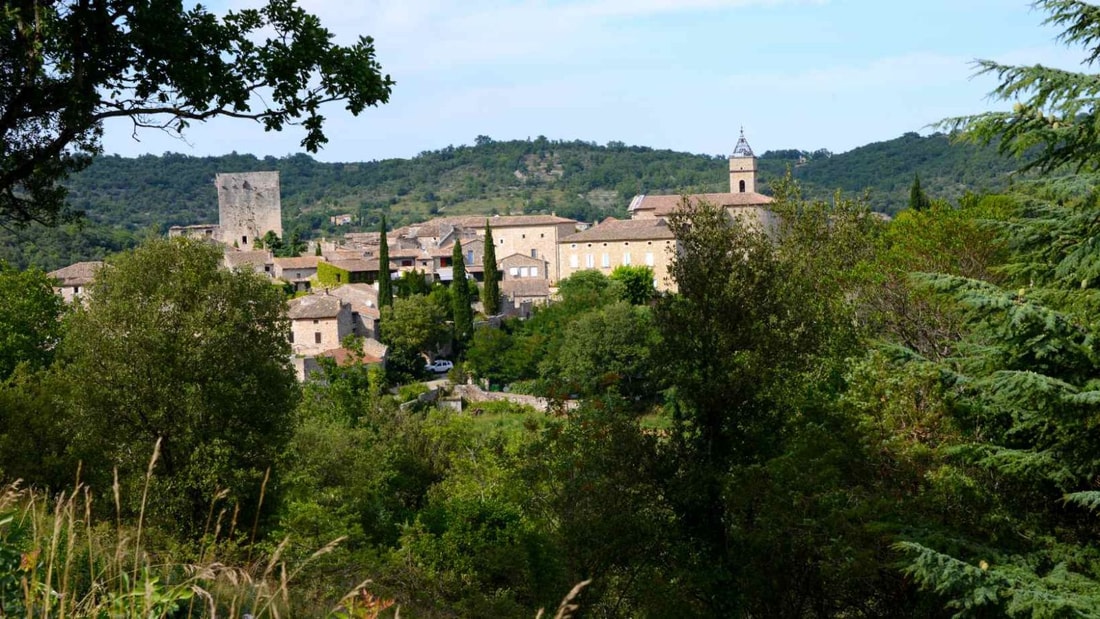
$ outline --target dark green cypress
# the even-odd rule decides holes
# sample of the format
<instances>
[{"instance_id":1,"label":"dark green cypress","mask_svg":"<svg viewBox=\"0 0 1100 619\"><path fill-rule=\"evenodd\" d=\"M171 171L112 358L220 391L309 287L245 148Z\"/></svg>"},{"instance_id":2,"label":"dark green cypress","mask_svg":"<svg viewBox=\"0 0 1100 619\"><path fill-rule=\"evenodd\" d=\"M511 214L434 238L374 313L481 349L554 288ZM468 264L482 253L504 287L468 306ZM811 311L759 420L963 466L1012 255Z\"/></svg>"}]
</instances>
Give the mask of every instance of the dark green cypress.
<instances>
[{"instance_id":1,"label":"dark green cypress","mask_svg":"<svg viewBox=\"0 0 1100 619\"><path fill-rule=\"evenodd\" d=\"M392 307L393 303L393 299L392 280L390 276L388 246L385 217L381 218L380 228L379 269L378 307Z\"/></svg>"},{"instance_id":2,"label":"dark green cypress","mask_svg":"<svg viewBox=\"0 0 1100 619\"><path fill-rule=\"evenodd\" d=\"M454 326L454 337L460 344L469 340L473 330L473 317L465 264L460 240L456 239L452 254L452 260L453 280L451 288L451 292Z\"/></svg>"},{"instance_id":3,"label":"dark green cypress","mask_svg":"<svg viewBox=\"0 0 1100 619\"><path fill-rule=\"evenodd\" d=\"M483 261L484 282L481 292L481 299L485 314L491 316L499 314L501 305L499 283L500 274L496 266L495 248L490 224L487 219L485 227Z\"/></svg>"}]
</instances>

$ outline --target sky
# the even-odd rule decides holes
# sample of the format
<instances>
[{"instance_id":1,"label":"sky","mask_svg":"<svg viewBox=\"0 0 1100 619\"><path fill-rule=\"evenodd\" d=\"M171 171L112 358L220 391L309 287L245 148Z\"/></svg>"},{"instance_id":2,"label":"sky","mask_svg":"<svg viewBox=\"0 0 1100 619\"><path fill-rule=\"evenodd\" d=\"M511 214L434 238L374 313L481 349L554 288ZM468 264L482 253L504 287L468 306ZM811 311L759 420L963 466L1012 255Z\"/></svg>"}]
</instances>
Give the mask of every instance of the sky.
<instances>
[{"instance_id":1,"label":"sky","mask_svg":"<svg viewBox=\"0 0 1100 619\"><path fill-rule=\"evenodd\" d=\"M317 15L340 43L353 43L361 34L374 37L378 62L396 82L389 102L354 117L337 104L326 108L328 144L312 157L324 161L360 161L413 157L420 152L473 142L481 134L497 140L536 138L624 143L696 153L729 155L742 128L756 153L786 148L840 152L914 131L927 135L942 118L1006 107L986 96L996 84L990 76L974 77L973 61L980 58L1013 64L1043 64L1079 70L1082 53L1057 42L1058 29L1041 24L1046 16L1025 0L299 0L300 6ZM174 152L203 157L233 152L280 156L302 152L300 127L269 133L252 121L221 119L190 127L183 140L152 129L136 134L124 119L105 126L104 152L128 156ZM205 5L215 12L259 6L258 0L216 0Z\"/></svg>"}]
</instances>

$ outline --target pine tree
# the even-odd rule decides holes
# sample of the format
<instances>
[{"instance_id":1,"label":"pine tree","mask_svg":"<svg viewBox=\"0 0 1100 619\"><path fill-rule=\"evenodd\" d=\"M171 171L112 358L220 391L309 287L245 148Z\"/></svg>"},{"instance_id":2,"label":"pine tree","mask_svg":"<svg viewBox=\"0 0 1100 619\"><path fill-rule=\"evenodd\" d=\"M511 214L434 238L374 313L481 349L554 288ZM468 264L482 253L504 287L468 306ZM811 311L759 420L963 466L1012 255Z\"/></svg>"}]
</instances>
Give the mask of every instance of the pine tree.
<instances>
[{"instance_id":1,"label":"pine tree","mask_svg":"<svg viewBox=\"0 0 1100 619\"><path fill-rule=\"evenodd\" d=\"M990 112L948 119L940 124L946 129L962 132L967 139L984 144L995 143L1001 152L1030 158L1022 168L1051 171L1068 164L1079 170L1100 171L1100 153L1097 129L1100 125L1100 108L1095 103L1100 87L1096 74L1069 71L1036 64L1020 66L1004 65L991 60L981 60L976 63L980 74L992 75L999 84L990 94L991 99L1014 103L1011 111ZM1084 64L1093 65L1100 57L1100 12L1094 4L1077 0L1036 0L1034 6L1050 14L1043 23L1064 28L1059 38L1064 43L1083 46L1087 55Z\"/></svg>"},{"instance_id":2,"label":"pine tree","mask_svg":"<svg viewBox=\"0 0 1100 619\"><path fill-rule=\"evenodd\" d=\"M483 261L484 284L481 290L481 299L485 314L491 316L498 314L500 310L500 297L499 280L500 274L496 265L495 248L490 224L487 219L485 227Z\"/></svg>"},{"instance_id":3,"label":"pine tree","mask_svg":"<svg viewBox=\"0 0 1100 619\"><path fill-rule=\"evenodd\" d=\"M451 288L451 292L454 326L454 337L460 345L468 341L472 334L473 328L473 318L469 288L462 249L460 240L456 239L452 254L452 260L453 280Z\"/></svg>"},{"instance_id":4,"label":"pine tree","mask_svg":"<svg viewBox=\"0 0 1100 619\"><path fill-rule=\"evenodd\" d=\"M908 208L918 211L924 210L931 205L931 201L923 191L920 184L919 174L915 174L913 182L911 186Z\"/></svg>"},{"instance_id":5,"label":"pine tree","mask_svg":"<svg viewBox=\"0 0 1100 619\"><path fill-rule=\"evenodd\" d=\"M389 257L385 215L382 217L380 225L379 272L378 303L379 307L393 307L393 286L389 268Z\"/></svg>"}]
</instances>

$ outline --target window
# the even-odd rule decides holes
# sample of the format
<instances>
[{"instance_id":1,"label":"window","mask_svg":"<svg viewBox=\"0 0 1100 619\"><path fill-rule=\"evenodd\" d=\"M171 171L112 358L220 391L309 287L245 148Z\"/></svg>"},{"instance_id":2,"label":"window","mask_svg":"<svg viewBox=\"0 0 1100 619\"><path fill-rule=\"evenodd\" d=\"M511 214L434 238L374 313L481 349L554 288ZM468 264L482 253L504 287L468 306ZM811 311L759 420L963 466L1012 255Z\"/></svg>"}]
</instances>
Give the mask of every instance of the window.
<instances>
[{"instance_id":1,"label":"window","mask_svg":"<svg viewBox=\"0 0 1100 619\"><path fill-rule=\"evenodd\" d=\"M521 234L521 238L524 239L526 238L526 235L525 234Z\"/></svg>"},{"instance_id":2,"label":"window","mask_svg":"<svg viewBox=\"0 0 1100 619\"><path fill-rule=\"evenodd\" d=\"M739 191L743 194L746 190L746 184L744 180L740 180L742 181L739 181Z\"/></svg>"},{"instance_id":3,"label":"window","mask_svg":"<svg viewBox=\"0 0 1100 619\"><path fill-rule=\"evenodd\" d=\"M336 280L338 283L342 281L342 274L340 273L335 273Z\"/></svg>"},{"instance_id":4,"label":"window","mask_svg":"<svg viewBox=\"0 0 1100 619\"><path fill-rule=\"evenodd\" d=\"M467 262L472 264L474 261L474 251L470 249L467 253Z\"/></svg>"},{"instance_id":5,"label":"window","mask_svg":"<svg viewBox=\"0 0 1100 619\"><path fill-rule=\"evenodd\" d=\"M531 267L531 276L534 277L538 277L538 271L539 271L538 267Z\"/></svg>"},{"instance_id":6,"label":"window","mask_svg":"<svg viewBox=\"0 0 1100 619\"><path fill-rule=\"evenodd\" d=\"M319 319L314 319L313 322L314 325L319 324Z\"/></svg>"},{"instance_id":7,"label":"window","mask_svg":"<svg viewBox=\"0 0 1100 619\"><path fill-rule=\"evenodd\" d=\"M585 257L585 263L587 268L593 268L595 263L594 262L594 258L592 254L586 254Z\"/></svg>"},{"instance_id":8,"label":"window","mask_svg":"<svg viewBox=\"0 0 1100 619\"><path fill-rule=\"evenodd\" d=\"M242 244L241 242L242 248L246 246L247 246L247 236L242 236L241 238Z\"/></svg>"},{"instance_id":9,"label":"window","mask_svg":"<svg viewBox=\"0 0 1100 619\"><path fill-rule=\"evenodd\" d=\"M540 233L540 238L544 238L544 233Z\"/></svg>"},{"instance_id":10,"label":"window","mask_svg":"<svg viewBox=\"0 0 1100 619\"><path fill-rule=\"evenodd\" d=\"M537 251L537 249L533 249L535 248L531 249L531 257L534 258L538 258Z\"/></svg>"},{"instance_id":11,"label":"window","mask_svg":"<svg viewBox=\"0 0 1100 619\"><path fill-rule=\"evenodd\" d=\"M315 343L317 344L321 344L322 342L322 333L320 332L315 332Z\"/></svg>"},{"instance_id":12,"label":"window","mask_svg":"<svg viewBox=\"0 0 1100 619\"><path fill-rule=\"evenodd\" d=\"M622 263L624 265L630 265L631 263L631 254L627 252L623 254L623 258Z\"/></svg>"},{"instance_id":13,"label":"window","mask_svg":"<svg viewBox=\"0 0 1100 619\"><path fill-rule=\"evenodd\" d=\"M73 294L79 294L80 292L80 287L78 286L74 286Z\"/></svg>"},{"instance_id":14,"label":"window","mask_svg":"<svg viewBox=\"0 0 1100 619\"><path fill-rule=\"evenodd\" d=\"M514 277L518 276L519 271L518 267L511 267L510 266L509 271L510 276Z\"/></svg>"},{"instance_id":15,"label":"window","mask_svg":"<svg viewBox=\"0 0 1100 619\"><path fill-rule=\"evenodd\" d=\"M521 267L520 270L520 277L528 277L529 275L529 268L527 267Z\"/></svg>"},{"instance_id":16,"label":"window","mask_svg":"<svg viewBox=\"0 0 1100 619\"><path fill-rule=\"evenodd\" d=\"M569 259L570 267L574 269L578 268L578 256L574 254L573 254L569 256Z\"/></svg>"},{"instance_id":17,"label":"window","mask_svg":"<svg viewBox=\"0 0 1100 619\"><path fill-rule=\"evenodd\" d=\"M648 266L654 266L654 256L652 252L645 252L645 264Z\"/></svg>"},{"instance_id":18,"label":"window","mask_svg":"<svg viewBox=\"0 0 1100 619\"><path fill-rule=\"evenodd\" d=\"M290 343L294 343L294 334L293 330L292 330L289 335L289 339Z\"/></svg>"},{"instance_id":19,"label":"window","mask_svg":"<svg viewBox=\"0 0 1100 619\"><path fill-rule=\"evenodd\" d=\"M609 254L607 253L603 253L601 259L601 266L605 268L609 267L610 265L610 261Z\"/></svg>"}]
</instances>

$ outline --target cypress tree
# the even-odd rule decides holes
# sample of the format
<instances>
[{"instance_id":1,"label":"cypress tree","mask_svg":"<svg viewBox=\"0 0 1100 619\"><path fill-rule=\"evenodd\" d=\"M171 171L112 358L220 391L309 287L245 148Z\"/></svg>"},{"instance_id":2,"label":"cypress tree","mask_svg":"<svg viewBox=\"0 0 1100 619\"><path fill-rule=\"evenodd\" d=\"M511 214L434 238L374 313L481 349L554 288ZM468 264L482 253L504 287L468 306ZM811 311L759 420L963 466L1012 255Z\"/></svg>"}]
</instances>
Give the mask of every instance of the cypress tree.
<instances>
[{"instance_id":1,"label":"cypress tree","mask_svg":"<svg viewBox=\"0 0 1100 619\"><path fill-rule=\"evenodd\" d=\"M389 258L385 216L383 215L380 226L379 270L378 307L393 307L393 301L392 280L390 276L389 265Z\"/></svg>"},{"instance_id":2,"label":"cypress tree","mask_svg":"<svg viewBox=\"0 0 1100 619\"><path fill-rule=\"evenodd\" d=\"M923 191L920 184L919 175L915 174L913 183L911 187L908 207L917 211L923 210L931 205L931 201Z\"/></svg>"},{"instance_id":3,"label":"cypress tree","mask_svg":"<svg viewBox=\"0 0 1100 619\"><path fill-rule=\"evenodd\" d=\"M500 310L499 272L496 265L495 248L490 224L487 219L485 227L483 261L484 284L481 290L481 300L486 315L492 316L498 314Z\"/></svg>"},{"instance_id":4,"label":"cypress tree","mask_svg":"<svg viewBox=\"0 0 1100 619\"><path fill-rule=\"evenodd\" d=\"M460 343L466 342L472 334L473 328L473 317L470 302L470 295L467 281L465 265L460 240L456 239L452 254L452 260L453 278L451 294L454 324L454 337Z\"/></svg>"}]
</instances>

